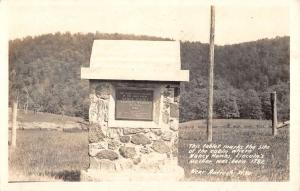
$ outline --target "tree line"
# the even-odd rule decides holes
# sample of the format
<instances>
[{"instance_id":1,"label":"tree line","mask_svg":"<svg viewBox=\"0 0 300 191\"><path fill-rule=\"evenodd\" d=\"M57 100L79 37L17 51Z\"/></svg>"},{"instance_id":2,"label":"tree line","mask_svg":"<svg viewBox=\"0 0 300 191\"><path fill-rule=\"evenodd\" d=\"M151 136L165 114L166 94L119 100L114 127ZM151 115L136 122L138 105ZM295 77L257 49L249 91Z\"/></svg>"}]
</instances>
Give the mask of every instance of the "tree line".
<instances>
[{"instance_id":1,"label":"tree line","mask_svg":"<svg viewBox=\"0 0 300 191\"><path fill-rule=\"evenodd\" d=\"M270 92L276 91L278 99L278 114L279 120L289 120L290 107L289 98L290 94L289 65L289 47L290 41L289 37L277 37L273 39L263 39L255 41L231 45L219 46L215 47L214 112L214 117L219 118L235 118L258 119L270 119L271 115ZM206 118L207 99L208 57L209 45L197 42L183 42L181 45L181 56L183 68L190 70L190 82L182 84L182 97L181 102L182 106L181 119L186 120Z\"/></svg>"},{"instance_id":2,"label":"tree line","mask_svg":"<svg viewBox=\"0 0 300 191\"><path fill-rule=\"evenodd\" d=\"M24 109L65 115L76 116L87 118L89 105L89 89L88 80L80 80L80 67L89 67L89 61L93 40L102 39L119 40L123 39L132 40L171 40L171 39L147 36L126 35L122 34L90 33L84 34L78 33L74 34L66 33L47 34L33 37L29 36L21 39L16 39L9 41L9 95L10 101L14 98L19 100L19 107ZM271 117L269 92L276 91L278 96L278 113L280 121L289 119L289 37L278 37L273 39L263 39L256 41L215 47L214 115L218 118L238 118L267 119ZM181 120L185 121L203 118L206 116L207 96L208 44L186 41L181 43L181 58L182 68L190 70L190 82L181 83L181 108L180 112Z\"/></svg>"}]
</instances>

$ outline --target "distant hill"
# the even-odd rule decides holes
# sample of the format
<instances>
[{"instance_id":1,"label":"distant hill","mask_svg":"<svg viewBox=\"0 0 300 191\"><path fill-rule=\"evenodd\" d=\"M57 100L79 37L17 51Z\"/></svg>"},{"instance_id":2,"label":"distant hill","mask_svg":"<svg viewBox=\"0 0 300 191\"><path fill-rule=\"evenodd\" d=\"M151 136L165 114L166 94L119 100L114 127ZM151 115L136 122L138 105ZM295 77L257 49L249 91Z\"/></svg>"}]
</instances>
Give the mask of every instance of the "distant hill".
<instances>
[{"instance_id":1,"label":"distant hill","mask_svg":"<svg viewBox=\"0 0 300 191\"><path fill-rule=\"evenodd\" d=\"M80 80L80 67L89 65L89 60L93 39L108 39L115 40L119 39L146 40L172 40L158 37L115 34L90 33L86 34L57 33L12 40L9 43L9 81L10 99L14 96L19 96L19 108L73 116L87 117L89 104L88 93L88 80ZM264 39L256 41L238 44L215 47L215 79L214 106L215 118L241 118L270 119L269 92L276 90L278 94L279 119L289 119L289 37L278 37L274 39ZM204 118L206 113L207 92L206 94L208 57L208 44L197 42L181 42L181 52L182 68L190 70L190 82L182 83L181 92L181 117L182 121Z\"/></svg>"},{"instance_id":2,"label":"distant hill","mask_svg":"<svg viewBox=\"0 0 300 191\"><path fill-rule=\"evenodd\" d=\"M285 120L289 118L289 92L290 83L289 78L290 74L289 69L289 46L290 42L289 37L278 37L274 39L264 39L256 41L224 46L216 46L215 51L214 111L217 118L239 118L270 119L271 115L270 108L269 92L276 91L278 96L278 113L280 120ZM181 47L182 67L190 70L190 82L182 84L182 106L181 119L188 120L205 118L206 114L207 100L208 53L209 49L208 44L196 42L182 42Z\"/></svg>"}]
</instances>

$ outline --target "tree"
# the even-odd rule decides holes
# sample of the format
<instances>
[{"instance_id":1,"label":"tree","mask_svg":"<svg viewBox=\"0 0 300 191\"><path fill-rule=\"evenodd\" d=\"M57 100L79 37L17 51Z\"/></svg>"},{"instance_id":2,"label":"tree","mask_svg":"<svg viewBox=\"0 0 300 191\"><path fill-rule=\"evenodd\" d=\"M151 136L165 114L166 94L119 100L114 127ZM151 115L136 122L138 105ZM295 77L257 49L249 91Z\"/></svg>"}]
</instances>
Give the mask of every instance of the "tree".
<instances>
[{"instance_id":1,"label":"tree","mask_svg":"<svg viewBox=\"0 0 300 191\"><path fill-rule=\"evenodd\" d=\"M240 109L240 117L243 118L257 119L261 119L263 115L262 112L261 102L258 96L256 91L252 89L251 89L249 90L248 90L243 94L241 98Z\"/></svg>"},{"instance_id":2,"label":"tree","mask_svg":"<svg viewBox=\"0 0 300 191\"><path fill-rule=\"evenodd\" d=\"M277 104L278 112L278 119L282 121L288 120L290 116L290 85L289 83L285 83L281 81L279 81L278 84L274 85L269 88L269 92L271 92L276 91L277 95Z\"/></svg>"},{"instance_id":3,"label":"tree","mask_svg":"<svg viewBox=\"0 0 300 191\"><path fill-rule=\"evenodd\" d=\"M268 119L268 120L272 119L272 110L270 96L270 92L262 92L260 96L262 108L263 115L263 119Z\"/></svg>"},{"instance_id":4,"label":"tree","mask_svg":"<svg viewBox=\"0 0 300 191\"><path fill-rule=\"evenodd\" d=\"M217 118L237 118L240 116L237 104L236 99L234 96L230 96L230 93L227 91L221 90L217 90L216 92L215 90L214 101L215 99L214 110Z\"/></svg>"},{"instance_id":5,"label":"tree","mask_svg":"<svg viewBox=\"0 0 300 191\"><path fill-rule=\"evenodd\" d=\"M96 34L64 33L47 34L38 36L12 40L9 43L9 91L10 107L12 98L17 96L19 100L19 106L29 110L77 116L87 116L88 98L88 80L80 80L80 67L89 65L92 44L94 39L170 40L166 38L117 34L106 34L97 32ZM277 91L278 99L278 111L279 119L289 119L289 36L272 39L264 39L251 42L221 46L216 46L215 59L215 90L223 92L215 98L216 115L223 116L236 116L239 109L240 116L246 118L254 117L241 110L243 94L250 89L254 89L259 96L264 92ZM208 61L208 44L197 42L181 42L181 58L182 68L190 70L190 82L183 84L181 90L181 111L182 120L190 120L202 118L207 114L205 110L207 99L206 91L207 81ZM263 117L267 117L267 100L261 100Z\"/></svg>"}]
</instances>

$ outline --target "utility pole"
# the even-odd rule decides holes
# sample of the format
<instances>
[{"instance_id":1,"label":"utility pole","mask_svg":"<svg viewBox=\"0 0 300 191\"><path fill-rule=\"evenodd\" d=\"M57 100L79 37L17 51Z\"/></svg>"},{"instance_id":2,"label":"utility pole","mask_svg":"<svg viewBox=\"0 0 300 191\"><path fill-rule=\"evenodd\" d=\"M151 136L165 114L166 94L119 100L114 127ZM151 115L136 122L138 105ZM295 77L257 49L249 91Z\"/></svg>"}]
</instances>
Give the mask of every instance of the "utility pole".
<instances>
[{"instance_id":1,"label":"utility pole","mask_svg":"<svg viewBox=\"0 0 300 191\"><path fill-rule=\"evenodd\" d=\"M208 102L207 121L207 140L208 142L212 142L212 128L213 108L213 82L214 76L213 78L214 72L214 45L215 25L215 8L212 4L211 9L210 28L210 42L209 61L209 68L208 75L209 73L208 88Z\"/></svg>"}]
</instances>

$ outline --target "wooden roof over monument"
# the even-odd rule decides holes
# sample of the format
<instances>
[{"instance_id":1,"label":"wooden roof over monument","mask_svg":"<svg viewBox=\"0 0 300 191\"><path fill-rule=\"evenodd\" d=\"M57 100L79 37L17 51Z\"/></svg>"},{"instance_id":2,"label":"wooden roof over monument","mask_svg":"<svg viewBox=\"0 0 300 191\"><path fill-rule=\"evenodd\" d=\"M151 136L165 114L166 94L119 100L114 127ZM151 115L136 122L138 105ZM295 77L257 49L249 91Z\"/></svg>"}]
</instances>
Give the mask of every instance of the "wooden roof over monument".
<instances>
[{"instance_id":1,"label":"wooden roof over monument","mask_svg":"<svg viewBox=\"0 0 300 191\"><path fill-rule=\"evenodd\" d=\"M81 78L86 79L120 80L170 81L189 81L189 70L181 70L180 47L180 42L176 41L149 41L127 40L95 40L93 44L89 68L81 68Z\"/></svg>"}]
</instances>

